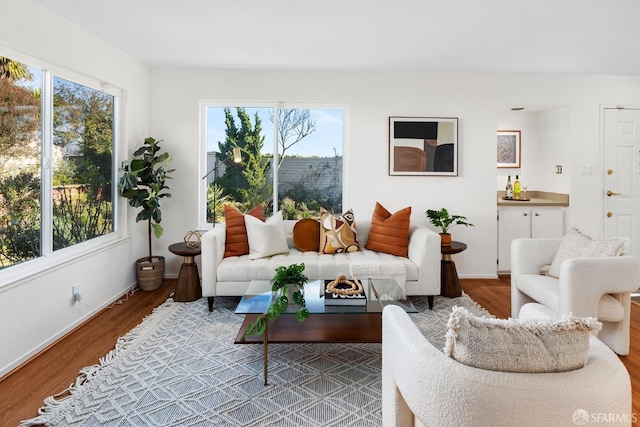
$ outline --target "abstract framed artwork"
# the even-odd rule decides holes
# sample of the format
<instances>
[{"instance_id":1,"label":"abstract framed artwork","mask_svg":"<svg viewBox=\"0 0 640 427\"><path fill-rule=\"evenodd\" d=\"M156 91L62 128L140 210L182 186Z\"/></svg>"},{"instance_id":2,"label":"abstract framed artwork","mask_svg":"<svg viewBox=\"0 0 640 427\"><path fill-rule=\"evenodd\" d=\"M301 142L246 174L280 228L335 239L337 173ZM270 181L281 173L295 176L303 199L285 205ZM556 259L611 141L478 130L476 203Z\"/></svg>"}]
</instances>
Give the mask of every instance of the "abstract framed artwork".
<instances>
[{"instance_id":1,"label":"abstract framed artwork","mask_svg":"<svg viewBox=\"0 0 640 427\"><path fill-rule=\"evenodd\" d=\"M517 130L499 130L497 133L497 168L519 168L521 164L521 154L520 150L521 146L521 132Z\"/></svg>"},{"instance_id":2,"label":"abstract framed artwork","mask_svg":"<svg viewBox=\"0 0 640 427\"><path fill-rule=\"evenodd\" d=\"M389 175L454 176L458 176L458 118L408 117L389 117Z\"/></svg>"}]
</instances>

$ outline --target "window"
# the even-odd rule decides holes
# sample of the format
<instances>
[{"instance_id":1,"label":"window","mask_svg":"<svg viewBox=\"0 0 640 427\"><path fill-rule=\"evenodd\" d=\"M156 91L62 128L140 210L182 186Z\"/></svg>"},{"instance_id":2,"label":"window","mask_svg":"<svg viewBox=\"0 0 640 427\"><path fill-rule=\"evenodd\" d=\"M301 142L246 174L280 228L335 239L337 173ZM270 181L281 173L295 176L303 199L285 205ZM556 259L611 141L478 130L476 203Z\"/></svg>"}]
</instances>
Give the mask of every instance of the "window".
<instances>
[{"instance_id":1,"label":"window","mask_svg":"<svg viewBox=\"0 0 640 427\"><path fill-rule=\"evenodd\" d=\"M55 75L45 67L39 68L0 55L0 270L28 261L50 256L56 251L86 242L114 232L112 183L114 179L113 154L115 143L115 113L116 95L92 87L100 87L97 82L87 83L83 77L83 84Z\"/></svg>"},{"instance_id":2,"label":"window","mask_svg":"<svg viewBox=\"0 0 640 427\"><path fill-rule=\"evenodd\" d=\"M244 212L259 204L263 204L268 216L275 210L281 210L286 220L308 217L319 217L320 206L332 212L342 212L342 182L343 108L331 108L311 106L304 108L293 106L221 106L204 102L200 111L203 115L205 180L201 208L207 225L224 221L224 204L231 204ZM242 163L235 163L233 157L233 147L241 148Z\"/></svg>"}]
</instances>

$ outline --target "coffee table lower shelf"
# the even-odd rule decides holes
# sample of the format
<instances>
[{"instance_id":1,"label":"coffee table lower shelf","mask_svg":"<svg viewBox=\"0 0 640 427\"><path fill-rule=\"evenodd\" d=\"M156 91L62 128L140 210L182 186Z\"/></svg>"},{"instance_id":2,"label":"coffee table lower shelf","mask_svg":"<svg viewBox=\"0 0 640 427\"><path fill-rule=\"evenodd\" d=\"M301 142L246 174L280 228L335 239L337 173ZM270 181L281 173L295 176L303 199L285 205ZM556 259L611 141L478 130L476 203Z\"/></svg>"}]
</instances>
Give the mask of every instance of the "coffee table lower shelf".
<instances>
[{"instance_id":1,"label":"coffee table lower shelf","mask_svg":"<svg viewBox=\"0 0 640 427\"><path fill-rule=\"evenodd\" d=\"M382 320L381 313L355 313L353 314L312 314L303 322L298 322L293 314L283 314L273 322L269 322L268 343L382 343ZM248 325L256 320L261 314L247 314L234 342L236 344L262 344L264 339L261 335L245 337L242 341L242 336Z\"/></svg>"}]
</instances>

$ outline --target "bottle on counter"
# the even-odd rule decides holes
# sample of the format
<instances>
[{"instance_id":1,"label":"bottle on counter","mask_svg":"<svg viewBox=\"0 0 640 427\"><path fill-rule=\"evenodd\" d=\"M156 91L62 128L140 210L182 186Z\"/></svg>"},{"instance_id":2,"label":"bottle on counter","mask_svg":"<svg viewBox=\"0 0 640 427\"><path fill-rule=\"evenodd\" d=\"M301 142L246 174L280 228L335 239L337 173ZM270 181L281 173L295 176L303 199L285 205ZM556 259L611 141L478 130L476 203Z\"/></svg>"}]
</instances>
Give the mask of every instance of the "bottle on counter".
<instances>
[{"instance_id":1,"label":"bottle on counter","mask_svg":"<svg viewBox=\"0 0 640 427\"><path fill-rule=\"evenodd\" d=\"M513 186L514 192L514 198L516 199L520 199L521 195L521 186L518 175L516 175L516 179Z\"/></svg>"},{"instance_id":2,"label":"bottle on counter","mask_svg":"<svg viewBox=\"0 0 640 427\"><path fill-rule=\"evenodd\" d=\"M508 199L512 199L514 196L514 189L511 182L511 178L509 174L505 192L505 198Z\"/></svg>"}]
</instances>

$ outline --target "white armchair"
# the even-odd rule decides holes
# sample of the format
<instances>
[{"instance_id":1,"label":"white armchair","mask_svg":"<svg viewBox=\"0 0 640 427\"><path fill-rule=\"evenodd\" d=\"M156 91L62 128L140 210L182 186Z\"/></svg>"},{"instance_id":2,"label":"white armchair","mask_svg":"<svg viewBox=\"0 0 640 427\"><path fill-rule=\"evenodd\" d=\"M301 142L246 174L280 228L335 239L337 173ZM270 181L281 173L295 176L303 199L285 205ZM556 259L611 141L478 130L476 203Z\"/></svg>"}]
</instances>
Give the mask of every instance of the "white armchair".
<instances>
[{"instance_id":1,"label":"white armchair","mask_svg":"<svg viewBox=\"0 0 640 427\"><path fill-rule=\"evenodd\" d=\"M630 426L632 421L631 404L631 386L628 372L617 356L595 337L591 338L587 361L584 368L562 373L515 373L484 370L462 364L448 357L426 340L407 313L397 306L388 306L383 309L382 365L382 414L384 427L403 426L438 426L442 427L487 426L572 426L577 417L594 414L616 414L617 419L606 425ZM535 305L531 304L532 310L524 309L523 317L537 317Z\"/></svg>"},{"instance_id":2,"label":"white armchair","mask_svg":"<svg viewBox=\"0 0 640 427\"><path fill-rule=\"evenodd\" d=\"M630 311L630 293L640 287L640 261L636 256L626 255L611 257L589 258L574 258L563 261L560 268L559 278L540 274L542 267L551 264L560 245L561 239L517 239L512 242L511 251L511 291L512 317L517 319L521 307L528 302L537 302L547 307L558 315L571 314L577 317L595 317L604 325L598 337L618 354L625 355L629 353Z\"/></svg>"}]
</instances>

